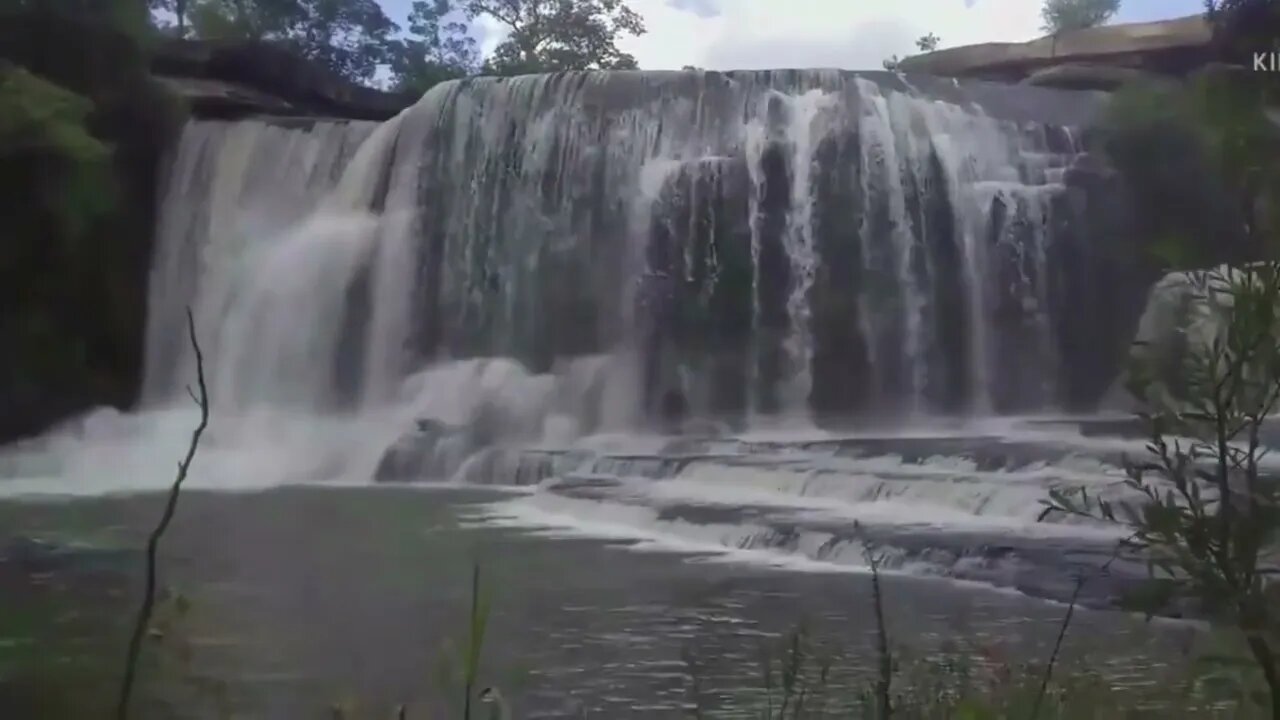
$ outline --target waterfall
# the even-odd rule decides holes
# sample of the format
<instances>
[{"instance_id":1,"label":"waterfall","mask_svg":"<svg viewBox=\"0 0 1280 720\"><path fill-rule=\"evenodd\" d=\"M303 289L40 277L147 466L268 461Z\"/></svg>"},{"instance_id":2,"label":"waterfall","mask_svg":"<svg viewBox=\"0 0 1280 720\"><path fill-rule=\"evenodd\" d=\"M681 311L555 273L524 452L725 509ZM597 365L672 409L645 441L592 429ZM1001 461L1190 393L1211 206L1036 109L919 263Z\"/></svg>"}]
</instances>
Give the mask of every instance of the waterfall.
<instances>
[{"instance_id":1,"label":"waterfall","mask_svg":"<svg viewBox=\"0 0 1280 720\"><path fill-rule=\"evenodd\" d=\"M389 135L370 123L283 123L251 122L191 122L179 143L159 222L159 241L152 270L145 398L155 404L182 395L182 387L192 375L194 358L186 337L185 308L190 308L206 345L212 398L218 403L236 407L262 398L321 411L332 396L334 363L347 285L367 255L377 220L369 214L371 177L382 169L377 150Z\"/></svg>"},{"instance_id":2,"label":"waterfall","mask_svg":"<svg viewBox=\"0 0 1280 720\"><path fill-rule=\"evenodd\" d=\"M1063 400L1057 373L1066 361L1051 308L1062 305L1049 257L1058 237L1064 171L1081 151L1068 126L1087 122L1094 95L1019 88L1017 104L949 83L877 73L790 71L727 73L577 73L446 82L389 123L264 120L190 123L172 161L152 275L145 397L153 404L177 397L190 366L183 309L191 306L205 338L215 400L239 409L266 404L316 412L375 407L404 397L404 380L437 360L513 358L530 374L561 377L575 366L574 421L584 430L631 425L676 393L695 414L734 418L1007 412L1050 407Z\"/></svg>"}]
</instances>

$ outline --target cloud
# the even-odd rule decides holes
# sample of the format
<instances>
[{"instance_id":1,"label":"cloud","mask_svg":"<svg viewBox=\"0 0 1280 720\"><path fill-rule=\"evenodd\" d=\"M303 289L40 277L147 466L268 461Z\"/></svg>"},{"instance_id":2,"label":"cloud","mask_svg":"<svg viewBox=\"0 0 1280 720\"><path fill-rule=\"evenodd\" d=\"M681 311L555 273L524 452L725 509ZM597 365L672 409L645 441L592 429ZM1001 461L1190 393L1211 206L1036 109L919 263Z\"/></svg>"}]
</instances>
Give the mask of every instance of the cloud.
<instances>
[{"instance_id":1,"label":"cloud","mask_svg":"<svg viewBox=\"0 0 1280 720\"><path fill-rule=\"evenodd\" d=\"M942 47L980 42L1028 40L1037 36L1040 23L1038 4L1029 0L836 0L631 0L630 6L645 18L649 33L639 38L626 38L620 43L645 69L677 69L685 65L716 69L832 67L848 69L879 69L885 57L915 53L914 39L933 31L942 37Z\"/></svg>"},{"instance_id":2,"label":"cloud","mask_svg":"<svg viewBox=\"0 0 1280 720\"><path fill-rule=\"evenodd\" d=\"M667 4L674 9L686 11L702 18L710 18L720 15L720 10L716 0L667 0Z\"/></svg>"}]
</instances>

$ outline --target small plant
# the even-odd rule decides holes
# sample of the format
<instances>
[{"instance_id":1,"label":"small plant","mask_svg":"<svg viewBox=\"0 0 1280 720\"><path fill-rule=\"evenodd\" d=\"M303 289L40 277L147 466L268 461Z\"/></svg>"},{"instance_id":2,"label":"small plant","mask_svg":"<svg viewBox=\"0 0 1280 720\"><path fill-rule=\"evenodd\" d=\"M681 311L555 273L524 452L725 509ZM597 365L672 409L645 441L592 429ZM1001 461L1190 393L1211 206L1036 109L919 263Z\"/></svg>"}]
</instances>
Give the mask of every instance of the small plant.
<instances>
[{"instance_id":1,"label":"small plant","mask_svg":"<svg viewBox=\"0 0 1280 720\"><path fill-rule=\"evenodd\" d=\"M1051 35L1098 26L1105 23L1118 12L1122 0L1045 0L1041 13L1043 23L1042 30Z\"/></svg>"},{"instance_id":2,"label":"small plant","mask_svg":"<svg viewBox=\"0 0 1280 720\"><path fill-rule=\"evenodd\" d=\"M813 646L808 627L802 623L784 637L779 646L761 645L761 676L765 707L762 714L762 720L798 720L809 717L821 717L825 704L833 660L830 656L819 654Z\"/></svg>"},{"instance_id":3,"label":"small plant","mask_svg":"<svg viewBox=\"0 0 1280 720\"><path fill-rule=\"evenodd\" d=\"M1125 549L1148 564L1152 580L1136 603L1149 614L1165 610L1176 600L1188 601L1212 623L1238 631L1266 688L1246 693L1248 699L1269 709L1269 716L1280 720L1280 675L1276 655L1280 626L1270 568L1280 535L1280 479L1263 470L1262 428L1280 398L1280 263L1266 262L1243 267L1190 273L1198 317L1189 329L1182 367L1183 397L1167 401L1142 415L1151 425L1150 460L1129 464L1124 486L1129 496L1116 500L1091 495L1084 489L1053 491L1044 514L1062 513L1125 526L1132 534ZM1151 377L1138 371L1131 380L1132 390L1141 398L1155 397L1145 391ZM1238 666L1239 658L1225 659Z\"/></svg>"},{"instance_id":4,"label":"small plant","mask_svg":"<svg viewBox=\"0 0 1280 720\"><path fill-rule=\"evenodd\" d=\"M941 38L935 34L931 32L916 39L916 47L922 52L934 52L940 47Z\"/></svg>"}]
</instances>

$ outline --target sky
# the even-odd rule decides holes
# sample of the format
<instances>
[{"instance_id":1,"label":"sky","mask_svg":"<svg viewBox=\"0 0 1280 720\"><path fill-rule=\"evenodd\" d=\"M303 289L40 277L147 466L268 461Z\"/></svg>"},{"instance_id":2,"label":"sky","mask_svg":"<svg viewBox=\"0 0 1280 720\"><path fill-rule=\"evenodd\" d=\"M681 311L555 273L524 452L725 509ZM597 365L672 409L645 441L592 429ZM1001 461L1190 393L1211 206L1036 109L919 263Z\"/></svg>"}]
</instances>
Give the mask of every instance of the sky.
<instances>
[{"instance_id":1,"label":"sky","mask_svg":"<svg viewBox=\"0 0 1280 720\"><path fill-rule=\"evenodd\" d=\"M996 41L1024 41L1041 35L1040 0L628 0L629 6L644 18L649 32L639 38L625 38L619 45L635 56L643 69L679 69L687 65L719 70L803 67L833 67L847 69L879 69L884 58L914 54L914 39L933 31L942 39L941 47ZM1203 0L1123 0L1121 10L1113 22L1136 22L1172 18L1203 12ZM402 24L412 0L380 0L391 18ZM486 53L501 40L500 30L492 26L481 26L475 31Z\"/></svg>"}]
</instances>

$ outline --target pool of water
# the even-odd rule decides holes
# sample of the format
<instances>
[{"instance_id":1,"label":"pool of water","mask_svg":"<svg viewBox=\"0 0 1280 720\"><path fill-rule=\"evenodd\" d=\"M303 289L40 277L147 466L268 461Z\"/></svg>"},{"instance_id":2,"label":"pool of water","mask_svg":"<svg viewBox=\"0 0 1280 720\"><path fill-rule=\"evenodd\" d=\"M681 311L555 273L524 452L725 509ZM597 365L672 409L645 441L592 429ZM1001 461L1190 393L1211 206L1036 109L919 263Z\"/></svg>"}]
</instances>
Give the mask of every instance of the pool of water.
<instances>
[{"instance_id":1,"label":"pool of water","mask_svg":"<svg viewBox=\"0 0 1280 720\"><path fill-rule=\"evenodd\" d=\"M761 652L803 622L819 651L832 657L831 686L846 689L864 686L876 661L870 576L859 571L819 572L815 567L772 567L717 553L524 529L482 522L519 496L484 489L371 487L284 487L246 492L189 492L162 549L162 583L190 600L190 609L149 652L160 661L146 686L147 696L181 717L214 717L209 709L225 703L250 717L320 717L332 703L356 698L367 706L388 708L397 703L437 711L456 694L441 677L451 648L464 644L473 563L481 566L483 594L493 603L480 682L499 687L518 717L678 717L695 703L715 717L747 716L761 697ZM29 624L27 634L54 647L101 654L104 673L118 666L121 615L136 591L140 544L160 511L160 495L143 495L14 501L0 504L0 549L20 537L128 550L109 563L124 579L74 561L49 568L28 557L26 576L9 555L9 576L91 578L66 584L74 607L99 609L102 623ZM1062 605L981 584L889 573L883 579L887 626L896 651L908 658L956 654L997 666L1046 658L1066 611ZM1151 624L1121 613L1080 610L1066 639L1066 663L1081 659L1120 686L1148 686L1189 647L1194 630L1164 620Z\"/></svg>"}]
</instances>

